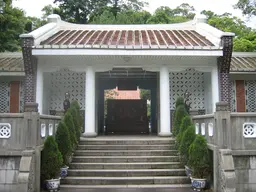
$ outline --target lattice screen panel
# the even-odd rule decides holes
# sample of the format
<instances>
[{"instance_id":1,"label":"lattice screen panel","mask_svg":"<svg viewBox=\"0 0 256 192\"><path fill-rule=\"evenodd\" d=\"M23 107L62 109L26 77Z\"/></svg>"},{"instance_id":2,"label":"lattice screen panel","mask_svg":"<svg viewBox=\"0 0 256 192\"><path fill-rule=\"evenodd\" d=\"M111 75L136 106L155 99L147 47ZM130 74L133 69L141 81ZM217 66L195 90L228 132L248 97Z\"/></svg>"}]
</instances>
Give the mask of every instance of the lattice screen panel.
<instances>
[{"instance_id":1,"label":"lattice screen panel","mask_svg":"<svg viewBox=\"0 0 256 192\"><path fill-rule=\"evenodd\" d=\"M180 72L174 72L170 73L170 104L171 109L175 109L175 102L178 97L181 96L183 97L185 92L187 91L187 92L191 93L190 100L192 102L191 107L193 109L204 109L205 102L204 97L205 99L204 88L204 74L203 72L199 72L193 69L187 69L186 71Z\"/></svg>"},{"instance_id":2,"label":"lattice screen panel","mask_svg":"<svg viewBox=\"0 0 256 192\"><path fill-rule=\"evenodd\" d=\"M246 111L249 112L256 112L256 80L251 80L249 81L245 81L246 98Z\"/></svg>"},{"instance_id":3,"label":"lattice screen panel","mask_svg":"<svg viewBox=\"0 0 256 192\"><path fill-rule=\"evenodd\" d=\"M232 112L236 112L237 111L236 102L236 82L234 81L232 81L230 82L231 86L231 110Z\"/></svg>"},{"instance_id":4,"label":"lattice screen panel","mask_svg":"<svg viewBox=\"0 0 256 192\"><path fill-rule=\"evenodd\" d=\"M19 96L20 94L19 99L20 99L19 102L19 109L20 113L23 113L24 111L24 82L22 81L20 81L20 87L19 92L20 90Z\"/></svg>"},{"instance_id":5,"label":"lattice screen panel","mask_svg":"<svg viewBox=\"0 0 256 192\"><path fill-rule=\"evenodd\" d=\"M82 110L84 110L85 102L85 73L79 73L71 71L67 69L62 69L62 70L52 73L51 74L51 93L50 110L63 110L63 102L65 98L65 92L69 92L70 96L70 100L77 100L80 104Z\"/></svg>"},{"instance_id":6,"label":"lattice screen panel","mask_svg":"<svg viewBox=\"0 0 256 192\"><path fill-rule=\"evenodd\" d=\"M10 87L9 82L0 82L0 113L9 113L10 111Z\"/></svg>"}]
</instances>

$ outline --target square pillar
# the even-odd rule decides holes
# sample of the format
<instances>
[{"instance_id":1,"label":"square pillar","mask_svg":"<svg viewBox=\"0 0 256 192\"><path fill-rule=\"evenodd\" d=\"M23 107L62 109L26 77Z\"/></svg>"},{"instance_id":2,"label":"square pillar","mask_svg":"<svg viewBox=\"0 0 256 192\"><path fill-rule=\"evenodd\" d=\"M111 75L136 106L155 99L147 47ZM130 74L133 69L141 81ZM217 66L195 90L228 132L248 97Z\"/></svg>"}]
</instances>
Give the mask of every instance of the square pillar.
<instances>
[{"instance_id":1,"label":"square pillar","mask_svg":"<svg viewBox=\"0 0 256 192\"><path fill-rule=\"evenodd\" d=\"M170 119L171 121L170 114L170 97L169 74L169 70L167 66L163 65L160 69L160 131L158 135L161 136L167 137L172 135L171 132L171 124Z\"/></svg>"},{"instance_id":2,"label":"square pillar","mask_svg":"<svg viewBox=\"0 0 256 192\"><path fill-rule=\"evenodd\" d=\"M212 100L212 108L213 112L216 112L216 103L220 102L219 101L219 82L218 71L217 67L215 68L213 68L211 72L211 84L212 88L211 86Z\"/></svg>"},{"instance_id":3,"label":"square pillar","mask_svg":"<svg viewBox=\"0 0 256 192\"><path fill-rule=\"evenodd\" d=\"M96 131L95 116L96 116L95 113L96 112L95 107L95 72L92 66L87 66L86 72L85 93L85 130L83 134L83 136L88 137L96 137L97 135Z\"/></svg>"},{"instance_id":4,"label":"square pillar","mask_svg":"<svg viewBox=\"0 0 256 192\"><path fill-rule=\"evenodd\" d=\"M44 91L43 92L44 84L44 79L42 70L40 70L39 66L37 69L37 74L36 89L36 102L38 105L38 112L41 114L43 114L43 97L44 93L43 95Z\"/></svg>"}]
</instances>

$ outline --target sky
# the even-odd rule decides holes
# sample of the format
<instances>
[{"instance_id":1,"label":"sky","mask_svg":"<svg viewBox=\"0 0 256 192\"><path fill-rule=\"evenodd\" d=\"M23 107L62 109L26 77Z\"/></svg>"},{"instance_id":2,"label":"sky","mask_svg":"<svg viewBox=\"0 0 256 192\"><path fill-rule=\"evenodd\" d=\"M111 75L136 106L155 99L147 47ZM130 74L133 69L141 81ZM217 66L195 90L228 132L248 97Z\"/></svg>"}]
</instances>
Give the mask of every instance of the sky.
<instances>
[{"instance_id":1,"label":"sky","mask_svg":"<svg viewBox=\"0 0 256 192\"><path fill-rule=\"evenodd\" d=\"M255 17L251 19L247 22L247 18L243 17L241 11L239 10L234 10L233 5L237 3L238 0L174 0L146 0L149 4L149 6L145 9L153 13L156 8L162 6L168 6L172 8L174 8L183 3L188 3L193 6L197 10L195 11L200 12L203 10L210 10L218 14L223 14L221 13L229 12L233 14L235 16L237 16L241 18L245 21L246 21L250 27L256 28L256 17ZM16 6L24 10L25 11L27 16L34 16L39 17L43 16L41 11L44 6L49 4L53 4L53 0L16 0L18 1L13 1L14 6Z\"/></svg>"}]
</instances>

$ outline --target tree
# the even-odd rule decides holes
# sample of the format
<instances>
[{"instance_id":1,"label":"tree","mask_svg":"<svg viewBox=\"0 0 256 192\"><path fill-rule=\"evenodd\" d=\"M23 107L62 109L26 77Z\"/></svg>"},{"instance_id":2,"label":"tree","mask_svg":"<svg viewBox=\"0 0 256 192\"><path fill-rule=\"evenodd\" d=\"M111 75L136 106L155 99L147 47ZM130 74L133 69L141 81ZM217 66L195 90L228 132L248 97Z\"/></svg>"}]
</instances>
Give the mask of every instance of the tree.
<instances>
[{"instance_id":1,"label":"tree","mask_svg":"<svg viewBox=\"0 0 256 192\"><path fill-rule=\"evenodd\" d=\"M21 50L20 45L19 35L24 33L27 20L26 19L23 11L17 8L13 8L12 5L12 1L8 0L5 0L5 6L2 5L3 12L0 16L0 52L8 51L12 52Z\"/></svg>"},{"instance_id":2,"label":"tree","mask_svg":"<svg viewBox=\"0 0 256 192\"><path fill-rule=\"evenodd\" d=\"M178 135L180 131L181 125L183 118L187 116L188 114L184 105L180 105L176 108L174 116L174 124L173 135L176 136Z\"/></svg>"},{"instance_id":3,"label":"tree","mask_svg":"<svg viewBox=\"0 0 256 192\"><path fill-rule=\"evenodd\" d=\"M69 109L65 114L64 117L64 122L66 125L68 129L70 137L72 148L76 147L77 143L78 144L77 140L76 131L74 123L73 115L72 117L71 112Z\"/></svg>"},{"instance_id":4,"label":"tree","mask_svg":"<svg viewBox=\"0 0 256 192\"><path fill-rule=\"evenodd\" d=\"M145 100L149 100L150 102L151 98L151 94L150 90L140 89L140 98Z\"/></svg>"},{"instance_id":5,"label":"tree","mask_svg":"<svg viewBox=\"0 0 256 192\"><path fill-rule=\"evenodd\" d=\"M252 15L256 16L256 1L254 0L239 0L237 4L236 3L235 8L237 8L241 10L242 10L243 14L250 16L254 16Z\"/></svg>"}]
</instances>

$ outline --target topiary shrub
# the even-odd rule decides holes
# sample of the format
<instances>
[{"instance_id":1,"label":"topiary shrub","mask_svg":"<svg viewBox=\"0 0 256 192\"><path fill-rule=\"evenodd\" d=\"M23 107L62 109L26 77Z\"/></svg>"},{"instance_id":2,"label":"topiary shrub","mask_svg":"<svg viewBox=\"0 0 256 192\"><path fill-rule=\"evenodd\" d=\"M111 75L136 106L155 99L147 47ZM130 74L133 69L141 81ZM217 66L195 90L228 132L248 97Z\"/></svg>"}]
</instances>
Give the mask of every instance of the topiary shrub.
<instances>
[{"instance_id":1,"label":"topiary shrub","mask_svg":"<svg viewBox=\"0 0 256 192\"><path fill-rule=\"evenodd\" d=\"M73 119L74 119L70 112L72 111L68 110L65 115L64 117L64 121L68 129L70 137L71 143L72 148L75 148L76 147L78 142L77 141L76 135L76 131Z\"/></svg>"},{"instance_id":2,"label":"topiary shrub","mask_svg":"<svg viewBox=\"0 0 256 192\"><path fill-rule=\"evenodd\" d=\"M75 135L77 142L80 140L81 133L81 129L82 125L81 123L82 119L81 121L80 109L78 112L77 109L75 106L71 106L68 111L69 111L72 116L75 130Z\"/></svg>"},{"instance_id":3,"label":"topiary shrub","mask_svg":"<svg viewBox=\"0 0 256 192\"><path fill-rule=\"evenodd\" d=\"M66 125L63 121L61 121L58 126L58 128L56 132L55 139L59 149L63 157L63 161L64 165L68 165L68 161L70 154L71 156L72 148L72 144L70 139L70 135L68 129Z\"/></svg>"},{"instance_id":4,"label":"topiary shrub","mask_svg":"<svg viewBox=\"0 0 256 192\"><path fill-rule=\"evenodd\" d=\"M57 144L53 136L48 136L44 143L44 147L41 153L41 181L50 180L50 179L54 179L59 176L60 169L63 163L63 160L61 152L60 152Z\"/></svg>"},{"instance_id":5,"label":"topiary shrub","mask_svg":"<svg viewBox=\"0 0 256 192\"><path fill-rule=\"evenodd\" d=\"M189 126L193 125L192 121L190 117L191 116L186 115L188 116L186 116L182 119L182 123L181 124L179 133L176 138L176 148L178 149L180 145L182 137L184 133L187 129Z\"/></svg>"},{"instance_id":6,"label":"topiary shrub","mask_svg":"<svg viewBox=\"0 0 256 192\"><path fill-rule=\"evenodd\" d=\"M206 140L205 137L201 136L202 135L197 135L195 139L189 148L189 157L188 164L193 171L192 172L192 176L195 178L202 178L200 179L207 178L210 174L210 158Z\"/></svg>"},{"instance_id":7,"label":"topiary shrub","mask_svg":"<svg viewBox=\"0 0 256 192\"><path fill-rule=\"evenodd\" d=\"M173 135L176 136L179 134L182 121L182 119L186 116L188 116L188 114L184 105L179 105L176 110L175 113L174 120L174 124Z\"/></svg>"},{"instance_id":8,"label":"topiary shrub","mask_svg":"<svg viewBox=\"0 0 256 192\"><path fill-rule=\"evenodd\" d=\"M185 102L183 97L178 97L175 104L175 109L179 108L178 107L178 106L183 105L185 105Z\"/></svg>"},{"instance_id":9,"label":"topiary shrub","mask_svg":"<svg viewBox=\"0 0 256 192\"><path fill-rule=\"evenodd\" d=\"M188 151L190 146L194 140L196 136L195 131L195 127L192 125L191 127L190 125L187 129L183 134L179 148L180 158L181 162L185 165L186 165L189 158L189 151Z\"/></svg>"}]
</instances>

